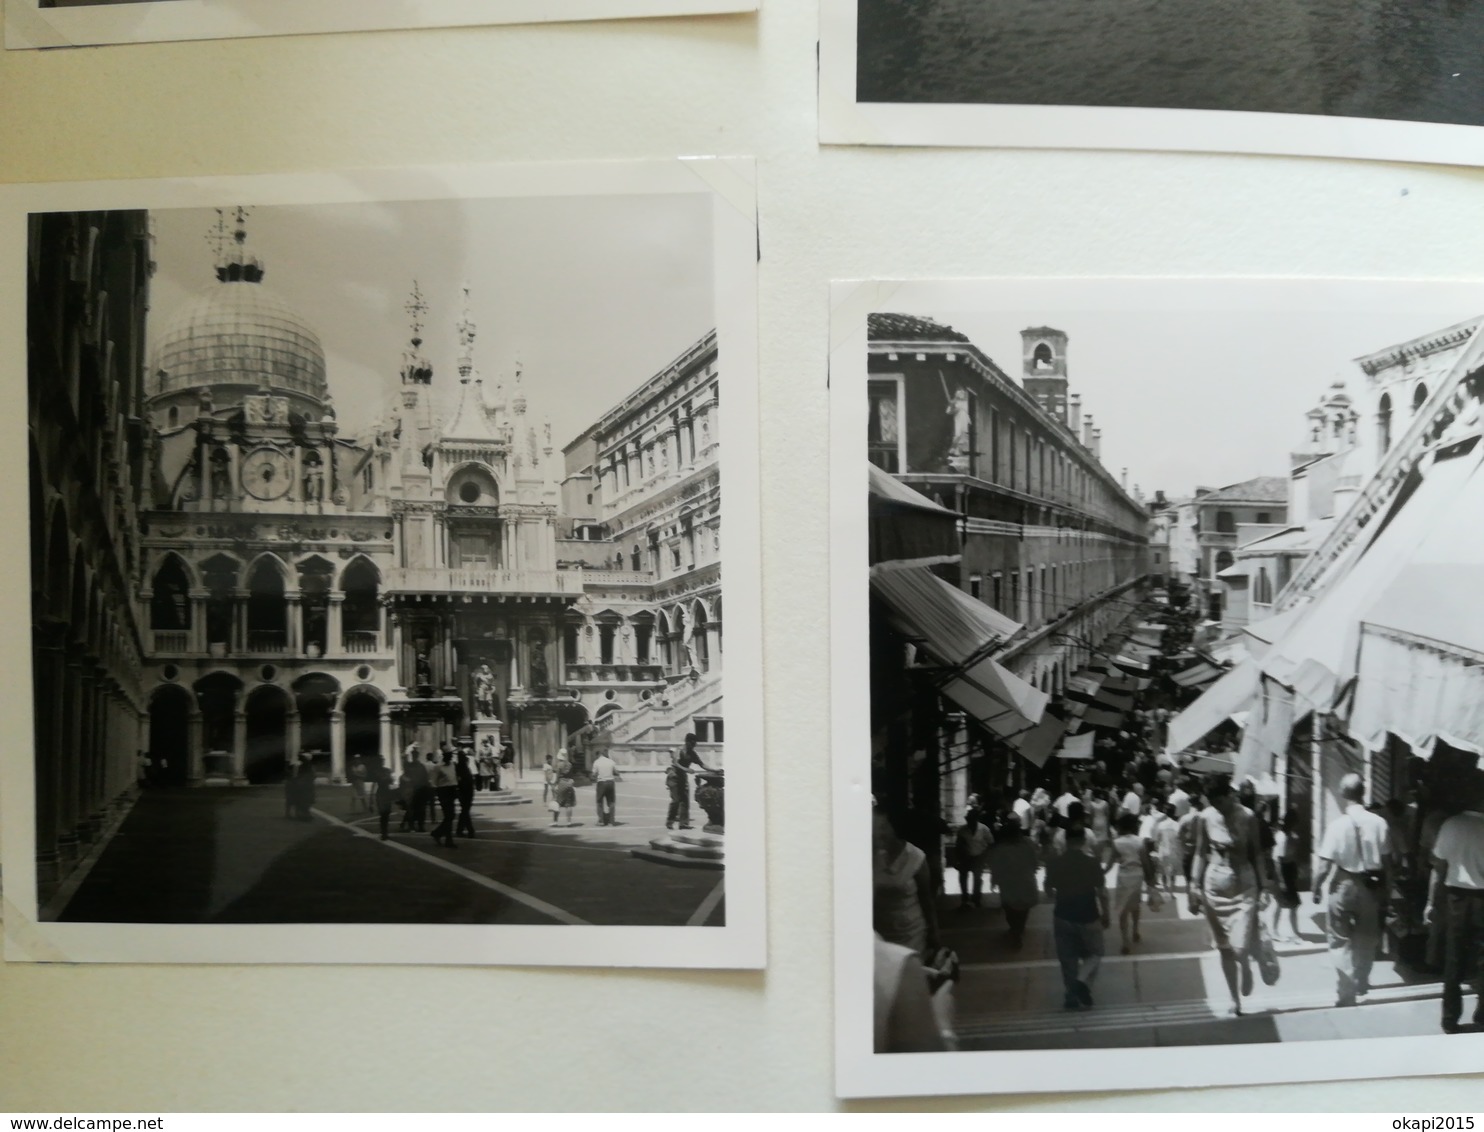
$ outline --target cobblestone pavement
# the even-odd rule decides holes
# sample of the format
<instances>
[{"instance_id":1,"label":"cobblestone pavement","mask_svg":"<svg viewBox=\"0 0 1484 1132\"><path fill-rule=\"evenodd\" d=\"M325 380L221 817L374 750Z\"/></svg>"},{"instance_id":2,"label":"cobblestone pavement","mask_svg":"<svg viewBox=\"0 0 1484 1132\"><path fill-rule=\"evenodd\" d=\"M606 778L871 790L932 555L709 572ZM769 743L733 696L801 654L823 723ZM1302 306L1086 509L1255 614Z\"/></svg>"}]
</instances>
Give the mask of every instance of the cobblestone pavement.
<instances>
[{"instance_id":1,"label":"cobblestone pavement","mask_svg":"<svg viewBox=\"0 0 1484 1132\"><path fill-rule=\"evenodd\" d=\"M1090 1010L1068 1012L1051 934L1051 905L1045 902L1033 911L1022 950L1012 950L996 894L985 893L983 908L960 909L955 876L948 876L952 891L940 900L939 917L944 943L960 955L963 976L955 989L956 1029L963 1049L1087 1048L1273 1042L1361 1037L1419 1036L1440 1033L1439 983L1418 978L1385 958L1376 962L1371 993L1356 1007L1336 1008L1336 982L1325 944L1323 912L1304 897L1299 919L1301 942L1277 944L1282 969L1278 984L1268 988L1258 978L1239 1018L1228 1015L1231 1001L1204 919L1188 912L1183 889L1157 912L1142 908L1141 939L1123 956L1117 924L1105 932L1106 955L1092 987L1096 1005Z\"/></svg>"},{"instance_id":2,"label":"cobblestone pavement","mask_svg":"<svg viewBox=\"0 0 1484 1132\"><path fill-rule=\"evenodd\" d=\"M629 850L664 834L665 790L658 776L630 777L618 785L618 826L597 825L591 786L579 790L574 827L552 828L537 785L510 792L530 804L496 805L490 793L475 799L475 838L458 838L453 849L437 846L427 832L400 832L400 811L392 813L390 841L380 841L377 815L358 810L348 787L319 787L311 821L286 819L281 787L209 788L144 792L110 841L97 850L44 915L67 921L177 923L482 923L496 924L721 925L725 916L721 871L672 867L635 859Z\"/></svg>"}]
</instances>

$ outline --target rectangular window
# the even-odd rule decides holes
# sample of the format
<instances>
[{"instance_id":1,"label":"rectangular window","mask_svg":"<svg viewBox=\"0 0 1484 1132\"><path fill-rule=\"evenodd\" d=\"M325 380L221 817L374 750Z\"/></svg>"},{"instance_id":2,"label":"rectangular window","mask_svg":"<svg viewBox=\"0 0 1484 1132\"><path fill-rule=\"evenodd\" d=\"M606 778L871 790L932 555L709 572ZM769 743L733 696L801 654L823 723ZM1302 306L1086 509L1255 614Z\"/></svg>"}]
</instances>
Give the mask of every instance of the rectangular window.
<instances>
[{"instance_id":1,"label":"rectangular window","mask_svg":"<svg viewBox=\"0 0 1484 1132\"><path fill-rule=\"evenodd\" d=\"M578 664L579 648L578 638L579 628L576 624L566 624L564 628L564 645L565 661L568 666Z\"/></svg>"},{"instance_id":2,"label":"rectangular window","mask_svg":"<svg viewBox=\"0 0 1484 1132\"><path fill-rule=\"evenodd\" d=\"M610 665L614 663L615 626L604 624L599 626L600 650L600 662L605 665Z\"/></svg>"},{"instance_id":3,"label":"rectangular window","mask_svg":"<svg viewBox=\"0 0 1484 1132\"><path fill-rule=\"evenodd\" d=\"M976 574L970 577L970 586L969 591L971 597L977 600L981 599L982 576Z\"/></svg>"},{"instance_id":4,"label":"rectangular window","mask_svg":"<svg viewBox=\"0 0 1484 1132\"><path fill-rule=\"evenodd\" d=\"M894 380L873 380L868 383L869 418L868 425L868 460L884 471L895 475L905 471L901 457L902 428L899 383Z\"/></svg>"},{"instance_id":5,"label":"rectangular window","mask_svg":"<svg viewBox=\"0 0 1484 1132\"><path fill-rule=\"evenodd\" d=\"M991 599L990 603L995 609L1003 611L1003 577L1001 573L997 572L992 575L991 582Z\"/></svg>"}]
</instances>

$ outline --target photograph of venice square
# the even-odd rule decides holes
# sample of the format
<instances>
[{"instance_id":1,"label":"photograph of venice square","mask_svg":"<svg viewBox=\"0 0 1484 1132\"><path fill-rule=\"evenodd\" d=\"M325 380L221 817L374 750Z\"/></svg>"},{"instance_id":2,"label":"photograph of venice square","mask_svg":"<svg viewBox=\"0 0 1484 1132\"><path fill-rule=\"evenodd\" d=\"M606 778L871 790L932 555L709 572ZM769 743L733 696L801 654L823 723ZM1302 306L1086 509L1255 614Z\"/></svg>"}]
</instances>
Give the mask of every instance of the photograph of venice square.
<instances>
[{"instance_id":1,"label":"photograph of venice square","mask_svg":"<svg viewBox=\"0 0 1484 1132\"><path fill-rule=\"evenodd\" d=\"M839 755L871 789L871 847L859 821L837 867L870 869L875 945L875 1053L1198 1046L1479 1033L1484 1025L1478 982L1484 943L1484 599L1484 441L1484 292L1469 286L1416 291L1258 281L1027 281L897 285L893 307L864 316L865 361L836 437L843 483L869 458L861 550L869 552L869 718ZM866 932L864 903L842 932Z\"/></svg>"},{"instance_id":2,"label":"photograph of venice square","mask_svg":"<svg viewBox=\"0 0 1484 1132\"><path fill-rule=\"evenodd\" d=\"M706 193L629 193L30 214L27 273L37 903L41 921L118 924L256 924L725 925L725 775L720 505L721 367L716 330L712 202Z\"/></svg>"},{"instance_id":3,"label":"photograph of venice square","mask_svg":"<svg viewBox=\"0 0 1484 1132\"><path fill-rule=\"evenodd\" d=\"M1484 71L1477 64L1484 41L1484 8L1471 0L826 0L857 6L857 100L864 103L1061 105L1263 112L1484 125Z\"/></svg>"}]
</instances>

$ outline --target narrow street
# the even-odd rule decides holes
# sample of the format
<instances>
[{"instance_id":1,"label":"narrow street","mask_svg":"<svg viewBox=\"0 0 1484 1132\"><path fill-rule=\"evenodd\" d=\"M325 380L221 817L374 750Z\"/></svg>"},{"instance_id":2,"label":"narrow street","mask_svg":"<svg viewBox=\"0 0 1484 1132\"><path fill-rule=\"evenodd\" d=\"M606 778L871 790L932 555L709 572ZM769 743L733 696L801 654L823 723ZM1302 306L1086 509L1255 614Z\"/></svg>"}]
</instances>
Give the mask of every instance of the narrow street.
<instances>
[{"instance_id":1,"label":"narrow street","mask_svg":"<svg viewBox=\"0 0 1484 1132\"><path fill-rule=\"evenodd\" d=\"M1230 998L1204 919L1189 914L1183 890L1156 913L1144 906L1140 941L1129 956L1121 955L1117 922L1104 933L1106 955L1092 988L1096 1006L1083 1012L1063 1010L1063 986L1052 940L1050 902L1032 912L1023 950L1012 951L995 894L985 893L983 908L960 910L956 875L948 874L949 893L939 900L939 918L944 944L959 953L963 975L956 989L957 1029L961 1049L1096 1048L1297 1041L1360 1037L1418 1036L1439 1033L1439 983L1413 980L1386 958L1376 962L1371 993L1356 1008L1335 1007L1335 978L1325 946L1321 909L1305 900L1299 914L1302 944L1279 943L1282 972L1277 985L1265 987L1253 966L1255 984L1241 1017L1229 1016Z\"/></svg>"},{"instance_id":2,"label":"narrow street","mask_svg":"<svg viewBox=\"0 0 1484 1132\"><path fill-rule=\"evenodd\" d=\"M618 784L618 826L597 826L591 786L579 790L574 828L552 828L539 786L519 788L500 801L488 793L477 796L473 814L476 837L457 839L455 849L437 846L427 832L400 832L400 810L392 814L390 841L380 841L377 815L353 811L349 787L320 787L310 822L286 819L281 787L217 788L144 792L116 833L64 888L44 917L70 921L170 923L448 923L703 926L726 922L721 870L678 868L636 859L630 851L665 833L666 794L660 776L633 776Z\"/></svg>"}]
</instances>

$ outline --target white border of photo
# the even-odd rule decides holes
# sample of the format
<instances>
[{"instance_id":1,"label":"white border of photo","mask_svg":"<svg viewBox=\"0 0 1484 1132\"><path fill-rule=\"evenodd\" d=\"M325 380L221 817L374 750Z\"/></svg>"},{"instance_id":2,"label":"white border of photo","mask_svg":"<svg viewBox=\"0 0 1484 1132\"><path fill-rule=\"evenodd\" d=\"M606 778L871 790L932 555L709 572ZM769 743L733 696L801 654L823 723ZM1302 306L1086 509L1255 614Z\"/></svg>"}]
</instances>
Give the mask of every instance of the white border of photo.
<instances>
[{"instance_id":1,"label":"white border of photo","mask_svg":"<svg viewBox=\"0 0 1484 1132\"><path fill-rule=\"evenodd\" d=\"M761 968L766 962L760 517L757 351L757 237L754 161L750 158L697 158L662 161L525 164L415 168L323 174L10 185L0 187L0 365L15 378L0 391L0 451L7 453L3 511L12 526L0 558L15 579L29 576L26 525L26 281L28 213L39 212L216 207L244 202L269 205L521 197L690 194L712 201L715 311L724 408L721 418L724 592L729 615L726 674L728 769L724 926L477 925L459 924L167 924L65 923L40 920L36 895L31 650L19 645L0 657L0 678L12 692L7 722L13 742L0 766L0 855L4 863L4 957L11 961L154 963L434 964L722 968ZM9 640L29 640L29 602L19 596L3 608Z\"/></svg>"},{"instance_id":2,"label":"white border of photo","mask_svg":"<svg viewBox=\"0 0 1484 1132\"><path fill-rule=\"evenodd\" d=\"M1259 112L1062 105L907 103L863 103L856 100L858 0L820 0L819 133L820 143L895 146L1045 148L1213 152L1305 156L1484 166L1484 126Z\"/></svg>"},{"instance_id":3,"label":"white border of photo","mask_svg":"<svg viewBox=\"0 0 1484 1132\"><path fill-rule=\"evenodd\" d=\"M140 0L61 8L42 8L39 0L5 0L5 47L15 49L402 29L717 14L756 11L759 0Z\"/></svg>"},{"instance_id":4,"label":"white border of photo","mask_svg":"<svg viewBox=\"0 0 1484 1132\"><path fill-rule=\"evenodd\" d=\"M1451 282L1314 279L1126 278L1010 278L946 281L838 281L832 284L830 340L830 572L831 708L834 837L836 1092L842 1098L1183 1088L1475 1073L1484 1057L1484 1034L1217 1045L877 1054L874 1049L869 669L867 431L867 315L882 311L941 318L954 311L1025 310L1043 305L1051 318L1055 312L1129 308L1170 310L1230 309L1236 317L1273 309L1426 300L1427 294L1476 295L1484 312L1484 280Z\"/></svg>"}]
</instances>

